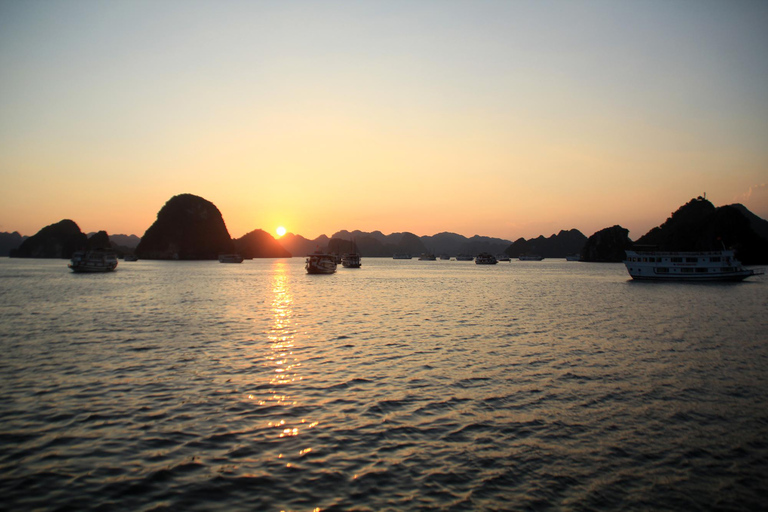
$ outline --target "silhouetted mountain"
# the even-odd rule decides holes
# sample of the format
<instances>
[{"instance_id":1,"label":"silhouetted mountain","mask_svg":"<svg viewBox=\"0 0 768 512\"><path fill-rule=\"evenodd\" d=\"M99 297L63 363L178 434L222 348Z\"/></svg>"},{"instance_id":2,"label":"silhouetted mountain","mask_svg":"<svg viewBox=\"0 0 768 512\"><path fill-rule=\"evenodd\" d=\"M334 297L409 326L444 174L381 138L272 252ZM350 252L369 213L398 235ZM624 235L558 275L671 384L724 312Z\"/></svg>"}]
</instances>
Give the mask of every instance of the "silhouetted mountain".
<instances>
[{"instance_id":1,"label":"silhouetted mountain","mask_svg":"<svg viewBox=\"0 0 768 512\"><path fill-rule=\"evenodd\" d=\"M332 237L329 242L327 246L327 250L329 253L342 255L346 253L351 253L354 249L354 242L345 239Z\"/></svg>"},{"instance_id":2,"label":"silhouetted mountain","mask_svg":"<svg viewBox=\"0 0 768 512\"><path fill-rule=\"evenodd\" d=\"M113 248L119 247L124 249L128 249L132 250L138 245L141 239L135 235L130 235L119 234L115 235L109 235L111 246ZM96 234L96 232L90 232L86 234L89 238Z\"/></svg>"},{"instance_id":3,"label":"silhouetted mountain","mask_svg":"<svg viewBox=\"0 0 768 512\"><path fill-rule=\"evenodd\" d=\"M372 234L372 236L367 236L355 237L354 241L357 245L358 253L363 256L372 257L391 257L394 252L394 248L388 244L384 244L379 238Z\"/></svg>"},{"instance_id":4,"label":"silhouetted mountain","mask_svg":"<svg viewBox=\"0 0 768 512\"><path fill-rule=\"evenodd\" d=\"M470 238L457 234L445 232L430 236L423 236L419 237L410 232L401 232L384 235L379 231L369 233L358 231L351 232L344 230L334 234L333 238L356 242L360 254L365 257L390 257L397 253L407 253L415 256L425 252L431 252L435 254L442 254L455 255L464 253L471 254L477 254L481 252L500 253L511 243L507 240L476 235ZM420 239L420 245L415 239Z\"/></svg>"},{"instance_id":5,"label":"silhouetted mountain","mask_svg":"<svg viewBox=\"0 0 768 512\"><path fill-rule=\"evenodd\" d=\"M543 235L533 239L527 240L521 238L512 243L504 252L512 258L517 258L523 255L536 255L548 258L564 258L570 255L579 254L584 247L588 239L578 229L572 229L567 231L562 230L556 235L552 235L547 239Z\"/></svg>"},{"instance_id":6,"label":"silhouetted mountain","mask_svg":"<svg viewBox=\"0 0 768 512\"><path fill-rule=\"evenodd\" d=\"M402 234L399 242L395 246L395 250L392 254L399 253L405 253L413 255L416 255L428 252L427 248L422 241L420 237L412 233L407 232Z\"/></svg>"},{"instance_id":7,"label":"silhouetted mountain","mask_svg":"<svg viewBox=\"0 0 768 512\"><path fill-rule=\"evenodd\" d=\"M279 239L277 241L280 245L294 256L300 256L302 257L314 252L319 248L321 250L326 250L329 240L326 235L322 235L314 240L310 240L300 235L296 235L291 233L287 233Z\"/></svg>"},{"instance_id":8,"label":"silhouetted mountain","mask_svg":"<svg viewBox=\"0 0 768 512\"><path fill-rule=\"evenodd\" d=\"M768 240L768 221L754 214L743 205L737 203L729 206L738 210L749 220L751 228L761 237Z\"/></svg>"},{"instance_id":9,"label":"silhouetted mountain","mask_svg":"<svg viewBox=\"0 0 768 512\"><path fill-rule=\"evenodd\" d=\"M513 258L516 258L522 255L532 255L536 254L531 250L531 244L526 239L521 237L513 242L504 252L509 256Z\"/></svg>"},{"instance_id":10,"label":"silhouetted mountain","mask_svg":"<svg viewBox=\"0 0 768 512\"><path fill-rule=\"evenodd\" d=\"M144 235L136 249L136 254L142 259L167 259L198 260L217 259L219 254L233 253L234 246L220 212L214 204L200 197L190 194L183 194L172 197L157 214L157 219Z\"/></svg>"},{"instance_id":11,"label":"silhouetted mountain","mask_svg":"<svg viewBox=\"0 0 768 512\"><path fill-rule=\"evenodd\" d=\"M699 198L693 200L679 208L661 225L653 228L647 233L636 241L637 245L652 246L660 250L681 251L708 250L713 248L708 245L705 249L698 244L699 232L703 226L703 221L715 214L716 209L711 202Z\"/></svg>"},{"instance_id":12,"label":"silhouetted mountain","mask_svg":"<svg viewBox=\"0 0 768 512\"><path fill-rule=\"evenodd\" d=\"M735 249L737 258L746 264L768 263L768 239L763 238L752 228L753 222L743 213L744 209L757 219L753 223L759 227L761 219L742 207L730 206L715 207L706 199L699 197L690 201L674 212L661 226L654 228L635 242L636 247L652 247L658 250L675 251L703 251L720 250L725 247Z\"/></svg>"},{"instance_id":13,"label":"silhouetted mountain","mask_svg":"<svg viewBox=\"0 0 768 512\"><path fill-rule=\"evenodd\" d=\"M234 240L235 251L245 258L290 258L291 254L268 233L260 229L258 229L248 233L242 237Z\"/></svg>"},{"instance_id":14,"label":"silhouetted mountain","mask_svg":"<svg viewBox=\"0 0 768 512\"><path fill-rule=\"evenodd\" d=\"M497 254L501 254L504 250L511 242L507 240L485 236L475 235L459 248L457 254L462 254L477 255L481 253Z\"/></svg>"},{"instance_id":15,"label":"silhouetted mountain","mask_svg":"<svg viewBox=\"0 0 768 512\"><path fill-rule=\"evenodd\" d=\"M357 245L358 252L364 257L389 257L398 252L398 245L403 239L403 233L394 233L389 235L385 235L379 231L368 233L357 230L351 232L343 230L334 234L331 240L345 240L351 244L346 244L341 242L333 242L333 245L329 245L329 251L351 247L353 240ZM344 251L339 253L341 254L348 251Z\"/></svg>"},{"instance_id":16,"label":"silhouetted mountain","mask_svg":"<svg viewBox=\"0 0 768 512\"><path fill-rule=\"evenodd\" d=\"M389 235L384 235L379 231L368 233L357 230L352 232L343 230L334 234L331 240L325 245L321 245L321 249L342 254L351 250L352 242L356 243L358 251L363 257L391 257L397 253L405 253L417 255L430 250L421 240L418 236L412 233L393 233Z\"/></svg>"},{"instance_id":17,"label":"silhouetted mountain","mask_svg":"<svg viewBox=\"0 0 768 512\"><path fill-rule=\"evenodd\" d=\"M469 244L469 240L465 236L454 233L447 232L443 232L430 236L422 236L421 239L424 245L436 254L446 254L454 256L464 252L466 248Z\"/></svg>"},{"instance_id":18,"label":"silhouetted mountain","mask_svg":"<svg viewBox=\"0 0 768 512\"><path fill-rule=\"evenodd\" d=\"M424 244L432 252L436 254L445 254L451 256L462 254L476 255L483 252L493 254L498 254L504 251L509 245L511 241L502 239L477 235L470 238L454 233L444 232L431 236L422 236L421 239Z\"/></svg>"},{"instance_id":19,"label":"silhouetted mountain","mask_svg":"<svg viewBox=\"0 0 768 512\"><path fill-rule=\"evenodd\" d=\"M580 254L582 261L593 262L620 262L624 260L626 250L632 248L632 242L628 236L629 230L617 225L612 227L601 230L589 237Z\"/></svg>"},{"instance_id":20,"label":"silhouetted mountain","mask_svg":"<svg viewBox=\"0 0 768 512\"><path fill-rule=\"evenodd\" d=\"M113 245L135 249L139 244L141 239L135 235L130 235L118 234L116 235L110 235L110 240Z\"/></svg>"},{"instance_id":21,"label":"silhouetted mountain","mask_svg":"<svg viewBox=\"0 0 768 512\"><path fill-rule=\"evenodd\" d=\"M377 241L382 246L389 244L395 244L399 242L402 235L401 233L394 234L389 236L385 235L380 231L376 231L368 233L357 230L351 232L343 230L333 234L331 238L336 238L350 241L365 238Z\"/></svg>"},{"instance_id":22,"label":"silhouetted mountain","mask_svg":"<svg viewBox=\"0 0 768 512\"><path fill-rule=\"evenodd\" d=\"M87 238L74 221L66 219L56 224L46 226L33 236L26 239L17 249L10 251L10 257L49 258L62 258L69 259L75 251L86 248Z\"/></svg>"},{"instance_id":23,"label":"silhouetted mountain","mask_svg":"<svg viewBox=\"0 0 768 512\"><path fill-rule=\"evenodd\" d=\"M112 247L109 236L106 231L100 231L88 237L86 247L88 250L99 249L111 249Z\"/></svg>"},{"instance_id":24,"label":"silhouetted mountain","mask_svg":"<svg viewBox=\"0 0 768 512\"><path fill-rule=\"evenodd\" d=\"M358 254L367 257L388 257L392 255L395 247L389 244L384 244L378 239L358 231L351 233L347 231L342 231L333 235L326 245L315 244L330 253L341 254L352 252L356 243Z\"/></svg>"},{"instance_id":25,"label":"silhouetted mountain","mask_svg":"<svg viewBox=\"0 0 768 512\"><path fill-rule=\"evenodd\" d=\"M134 254L136 247L140 241L139 237L135 235L127 235L120 234L116 235L109 235L109 245L103 247L101 248L110 249L117 254L118 257L122 257L128 254ZM87 235L89 239L88 248L91 248L91 238L98 233L90 231Z\"/></svg>"},{"instance_id":26,"label":"silhouetted mountain","mask_svg":"<svg viewBox=\"0 0 768 512\"><path fill-rule=\"evenodd\" d=\"M0 257L4 256L8 256L11 250L17 249L28 237L20 235L18 232L9 233L3 232L0 235Z\"/></svg>"}]
</instances>

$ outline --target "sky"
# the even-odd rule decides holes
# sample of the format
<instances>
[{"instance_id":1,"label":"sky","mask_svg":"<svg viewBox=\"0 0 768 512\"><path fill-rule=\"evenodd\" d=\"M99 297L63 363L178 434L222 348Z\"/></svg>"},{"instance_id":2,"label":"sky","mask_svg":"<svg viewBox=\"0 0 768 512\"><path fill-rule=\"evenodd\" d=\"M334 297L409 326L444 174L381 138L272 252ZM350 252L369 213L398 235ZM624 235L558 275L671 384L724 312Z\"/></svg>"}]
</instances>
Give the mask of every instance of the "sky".
<instances>
[{"instance_id":1,"label":"sky","mask_svg":"<svg viewBox=\"0 0 768 512\"><path fill-rule=\"evenodd\" d=\"M768 1L653 0L503 0L262 1L208 0L0 0L0 230L32 235L45 226L69 217L85 231L143 235L167 200L183 192L201 196L217 205L233 238L258 228L274 233L278 225L310 239L344 229L430 235L446 231L516 240L577 228L586 235L619 223L636 239L663 222L678 207L703 193L717 206L740 202L765 219L768 213Z\"/></svg>"}]
</instances>

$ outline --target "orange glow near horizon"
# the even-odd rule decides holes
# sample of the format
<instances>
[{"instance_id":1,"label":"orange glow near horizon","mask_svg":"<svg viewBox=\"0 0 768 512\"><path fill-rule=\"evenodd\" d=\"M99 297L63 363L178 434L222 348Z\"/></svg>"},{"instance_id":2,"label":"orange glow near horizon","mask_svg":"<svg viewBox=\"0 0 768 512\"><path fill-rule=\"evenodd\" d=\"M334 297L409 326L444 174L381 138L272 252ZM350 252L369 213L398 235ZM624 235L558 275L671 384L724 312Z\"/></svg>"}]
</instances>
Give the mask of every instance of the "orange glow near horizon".
<instances>
[{"instance_id":1,"label":"orange glow near horizon","mask_svg":"<svg viewBox=\"0 0 768 512\"><path fill-rule=\"evenodd\" d=\"M174 2L144 3L101 2L84 11L64 3L5 2L0 40L0 62L4 62L0 115L0 230L29 236L65 218L75 221L82 231L143 236L166 201L182 192L199 196L217 205L233 239L259 228L274 234L278 225L311 240L343 230L409 232L423 237L445 232L507 239L545 237L573 227L587 236L618 223L635 239L664 222L671 212L705 192L715 207L739 202L761 218L768 218L768 107L766 84L764 8L761 3L712 3L699 7L695 16L673 4L604 3L564 4L503 2L455 3L362 3L311 2L285 9L275 3L199 3L195 9L178 9ZM113 24L122 17L153 22Z\"/></svg>"}]
</instances>

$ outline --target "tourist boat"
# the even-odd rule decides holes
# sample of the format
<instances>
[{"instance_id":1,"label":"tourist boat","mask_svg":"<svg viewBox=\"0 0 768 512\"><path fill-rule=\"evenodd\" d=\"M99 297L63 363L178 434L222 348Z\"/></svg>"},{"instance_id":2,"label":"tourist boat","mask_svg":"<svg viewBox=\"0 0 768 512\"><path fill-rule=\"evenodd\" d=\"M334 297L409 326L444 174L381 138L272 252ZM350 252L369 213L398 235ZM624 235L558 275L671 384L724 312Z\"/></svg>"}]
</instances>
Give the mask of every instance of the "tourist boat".
<instances>
[{"instance_id":1,"label":"tourist boat","mask_svg":"<svg viewBox=\"0 0 768 512\"><path fill-rule=\"evenodd\" d=\"M435 255L431 253L422 253L420 257L419 258L420 261L436 261L436 259L437 259Z\"/></svg>"},{"instance_id":2,"label":"tourist boat","mask_svg":"<svg viewBox=\"0 0 768 512\"><path fill-rule=\"evenodd\" d=\"M308 255L305 266L307 273L312 274L331 274L336 272L337 266L334 255L320 252L316 252Z\"/></svg>"},{"instance_id":3,"label":"tourist boat","mask_svg":"<svg viewBox=\"0 0 768 512\"><path fill-rule=\"evenodd\" d=\"M394 254L393 257L393 259L408 259L408 260L412 259L412 256L409 254Z\"/></svg>"},{"instance_id":4,"label":"tourist boat","mask_svg":"<svg viewBox=\"0 0 768 512\"><path fill-rule=\"evenodd\" d=\"M358 252L358 250L355 242L353 240L353 250L351 253L347 253L342 256L341 263L343 267L348 268L361 268L361 256Z\"/></svg>"},{"instance_id":5,"label":"tourist boat","mask_svg":"<svg viewBox=\"0 0 768 512\"><path fill-rule=\"evenodd\" d=\"M489 253L479 253L475 259L475 263L479 265L490 265L497 264L497 260L496 257Z\"/></svg>"},{"instance_id":6,"label":"tourist boat","mask_svg":"<svg viewBox=\"0 0 768 512\"><path fill-rule=\"evenodd\" d=\"M219 257L219 263L242 263L243 259L244 259L241 255L237 254L220 254Z\"/></svg>"},{"instance_id":7,"label":"tourist boat","mask_svg":"<svg viewBox=\"0 0 768 512\"><path fill-rule=\"evenodd\" d=\"M497 255L496 258L499 262L510 262L511 260L509 256L505 254L499 254L501 255Z\"/></svg>"},{"instance_id":8,"label":"tourist boat","mask_svg":"<svg viewBox=\"0 0 768 512\"><path fill-rule=\"evenodd\" d=\"M517 258L521 261L542 261L544 258L542 256L536 255L522 255Z\"/></svg>"},{"instance_id":9,"label":"tourist boat","mask_svg":"<svg viewBox=\"0 0 768 512\"><path fill-rule=\"evenodd\" d=\"M137 256L134 254L126 254L123 259L127 262L133 262L138 261L138 256Z\"/></svg>"},{"instance_id":10,"label":"tourist boat","mask_svg":"<svg viewBox=\"0 0 768 512\"><path fill-rule=\"evenodd\" d=\"M342 256L341 263L343 267L348 268L361 268L361 256L357 253L347 253Z\"/></svg>"},{"instance_id":11,"label":"tourist boat","mask_svg":"<svg viewBox=\"0 0 768 512\"><path fill-rule=\"evenodd\" d=\"M471 261L475 258L474 257L469 255L464 254L460 254L456 257L456 261Z\"/></svg>"},{"instance_id":12,"label":"tourist boat","mask_svg":"<svg viewBox=\"0 0 768 512\"><path fill-rule=\"evenodd\" d=\"M566 256L566 261L579 261L581 260L579 252L575 254L569 255Z\"/></svg>"},{"instance_id":13,"label":"tourist boat","mask_svg":"<svg viewBox=\"0 0 768 512\"><path fill-rule=\"evenodd\" d=\"M696 281L740 281L750 276L764 274L761 270L745 269L735 257L733 249L720 251L696 252L626 251L626 259L624 263L631 277L638 280L656 280L665 281L669 280Z\"/></svg>"},{"instance_id":14,"label":"tourist boat","mask_svg":"<svg viewBox=\"0 0 768 512\"><path fill-rule=\"evenodd\" d=\"M74 253L68 266L73 272L82 273L109 272L116 269L118 262L116 254L109 250L97 250L87 251L78 251Z\"/></svg>"}]
</instances>

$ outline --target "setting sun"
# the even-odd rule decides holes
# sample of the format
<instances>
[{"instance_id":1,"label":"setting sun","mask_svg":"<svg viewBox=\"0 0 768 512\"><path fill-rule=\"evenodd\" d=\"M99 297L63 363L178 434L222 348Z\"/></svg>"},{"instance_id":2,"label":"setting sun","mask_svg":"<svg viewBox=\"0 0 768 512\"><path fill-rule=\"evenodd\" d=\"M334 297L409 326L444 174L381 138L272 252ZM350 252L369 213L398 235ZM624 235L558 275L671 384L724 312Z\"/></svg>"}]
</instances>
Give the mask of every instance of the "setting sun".
<instances>
[{"instance_id":1,"label":"setting sun","mask_svg":"<svg viewBox=\"0 0 768 512\"><path fill-rule=\"evenodd\" d=\"M286 234L286 227L285 229L282 225L275 230L279 238Z\"/></svg>"}]
</instances>

